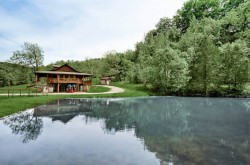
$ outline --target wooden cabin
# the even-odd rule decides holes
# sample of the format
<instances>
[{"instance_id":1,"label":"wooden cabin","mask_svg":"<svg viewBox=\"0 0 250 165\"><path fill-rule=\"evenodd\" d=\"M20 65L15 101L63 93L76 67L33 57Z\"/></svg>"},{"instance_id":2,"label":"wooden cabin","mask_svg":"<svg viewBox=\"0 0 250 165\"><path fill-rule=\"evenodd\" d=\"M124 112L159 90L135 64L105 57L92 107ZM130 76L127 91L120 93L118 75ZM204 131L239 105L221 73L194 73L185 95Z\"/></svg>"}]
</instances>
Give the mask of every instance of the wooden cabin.
<instances>
[{"instance_id":1,"label":"wooden cabin","mask_svg":"<svg viewBox=\"0 0 250 165\"><path fill-rule=\"evenodd\" d=\"M92 78L93 74L83 73L77 71L68 65L66 63L65 65L59 66L55 65L52 70L46 71L36 71L35 73L36 79L36 83L39 82L42 77L46 78L47 84L46 89L47 87L48 92L79 92L88 91L90 86L92 85Z\"/></svg>"}]
</instances>

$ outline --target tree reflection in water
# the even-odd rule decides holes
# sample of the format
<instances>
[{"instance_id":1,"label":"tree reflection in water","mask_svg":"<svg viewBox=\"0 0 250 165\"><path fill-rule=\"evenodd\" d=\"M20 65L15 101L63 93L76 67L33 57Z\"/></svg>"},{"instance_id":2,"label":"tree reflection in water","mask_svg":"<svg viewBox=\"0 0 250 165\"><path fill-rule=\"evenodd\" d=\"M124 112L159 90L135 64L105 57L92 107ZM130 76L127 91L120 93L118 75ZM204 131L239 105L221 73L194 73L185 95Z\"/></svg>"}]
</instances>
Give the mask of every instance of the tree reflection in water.
<instances>
[{"instance_id":1,"label":"tree reflection in water","mask_svg":"<svg viewBox=\"0 0 250 165\"><path fill-rule=\"evenodd\" d=\"M92 102L92 111L84 115L90 118L104 119L106 125L102 128L108 133L114 133L114 131L121 131L125 129L134 129L137 137L143 140L146 148L151 152L155 152L157 157L161 160L161 164L166 164L170 162L174 162L174 164L243 164L250 163L250 145L248 145L250 138L250 123L249 119L250 115L248 104L249 100L243 100L203 98L178 98L155 97L157 98L133 99L129 99L119 100L115 99L107 100L96 100Z\"/></svg>"},{"instance_id":2,"label":"tree reflection in water","mask_svg":"<svg viewBox=\"0 0 250 165\"><path fill-rule=\"evenodd\" d=\"M190 127L188 121L188 117L190 116L190 112L184 110L186 109L182 107L187 103L174 99L168 99L167 103L164 97L160 98L154 99L127 99L121 100L117 99L105 100L97 100L92 102L92 112L85 114L87 117L92 118L104 119L105 125L103 128L105 132L110 133L114 133L114 131L120 131L134 129L136 136L144 141L144 144L147 149L152 152L155 152L157 157L160 159L163 164L169 162L173 161L176 157L173 157L174 151L171 150L170 145L177 141L187 140L192 139L192 135Z\"/></svg>"},{"instance_id":3,"label":"tree reflection in water","mask_svg":"<svg viewBox=\"0 0 250 165\"><path fill-rule=\"evenodd\" d=\"M20 135L21 135L21 140L23 143L27 143L32 140L36 140L42 132L43 124L43 122L41 118L37 117L36 118L33 114L34 111L33 110L31 111L27 111L23 113L13 115L9 117L4 119L3 123L11 128L13 134Z\"/></svg>"}]
</instances>

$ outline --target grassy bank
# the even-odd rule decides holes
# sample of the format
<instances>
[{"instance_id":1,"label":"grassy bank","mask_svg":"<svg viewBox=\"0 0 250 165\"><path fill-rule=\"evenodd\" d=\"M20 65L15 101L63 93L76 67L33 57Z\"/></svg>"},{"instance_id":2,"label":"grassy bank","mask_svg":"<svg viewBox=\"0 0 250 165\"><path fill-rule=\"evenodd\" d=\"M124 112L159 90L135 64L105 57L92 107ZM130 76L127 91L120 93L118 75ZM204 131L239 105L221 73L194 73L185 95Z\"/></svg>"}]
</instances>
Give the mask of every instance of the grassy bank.
<instances>
[{"instance_id":1,"label":"grassy bank","mask_svg":"<svg viewBox=\"0 0 250 165\"><path fill-rule=\"evenodd\" d=\"M112 89L102 86L91 86L89 91L87 92L90 93L96 93L107 92L111 90Z\"/></svg>"},{"instance_id":2,"label":"grassy bank","mask_svg":"<svg viewBox=\"0 0 250 165\"><path fill-rule=\"evenodd\" d=\"M21 96L16 96L8 98L7 96L0 96L0 117L2 117L21 111L41 105L55 100L67 98L100 98L121 97L134 97L147 96L152 95L148 89L144 89L142 85L138 85L132 84L125 82L117 82L112 84L112 85L123 88L126 91L123 93L111 94L107 94L79 95L74 95L74 93L71 94L73 95L59 95L29 96L25 96L19 97ZM103 90L105 89L100 89Z\"/></svg>"}]
</instances>

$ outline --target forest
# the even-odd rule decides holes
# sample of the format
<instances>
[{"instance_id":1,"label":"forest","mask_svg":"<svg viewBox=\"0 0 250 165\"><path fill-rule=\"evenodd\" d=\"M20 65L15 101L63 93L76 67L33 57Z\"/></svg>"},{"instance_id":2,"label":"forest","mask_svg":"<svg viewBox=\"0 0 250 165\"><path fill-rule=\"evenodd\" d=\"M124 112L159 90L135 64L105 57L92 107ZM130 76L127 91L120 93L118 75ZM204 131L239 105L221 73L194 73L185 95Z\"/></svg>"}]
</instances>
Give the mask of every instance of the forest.
<instances>
[{"instance_id":1,"label":"forest","mask_svg":"<svg viewBox=\"0 0 250 165\"><path fill-rule=\"evenodd\" d=\"M9 61L0 63L0 80L4 86L28 83L33 81L32 71L37 70L44 70L51 69L53 64L68 64L80 72L90 73L94 74L97 78L103 76L110 76L115 81L127 81L138 84L144 84L145 87L149 87L156 93L160 95L205 96L224 96L249 95L249 91L245 89L250 86L250 0L188 0L173 18L161 17L154 29L150 30L145 36L143 40L136 43L134 50L129 50L122 52L109 51L104 54L102 58L96 59L88 59L76 61L71 60L65 61L60 61L46 66L42 65L43 58L40 58L40 62L35 66L25 65L16 59L21 52L15 52Z\"/></svg>"}]
</instances>

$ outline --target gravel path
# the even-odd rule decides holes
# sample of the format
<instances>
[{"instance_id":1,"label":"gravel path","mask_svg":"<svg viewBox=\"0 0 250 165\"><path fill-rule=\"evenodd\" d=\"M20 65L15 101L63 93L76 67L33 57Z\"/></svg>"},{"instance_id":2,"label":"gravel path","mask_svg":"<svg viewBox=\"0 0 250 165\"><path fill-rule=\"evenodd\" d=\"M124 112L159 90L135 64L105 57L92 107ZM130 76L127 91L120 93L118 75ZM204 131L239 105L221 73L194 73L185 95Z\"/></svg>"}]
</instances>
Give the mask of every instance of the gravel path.
<instances>
[{"instance_id":1,"label":"gravel path","mask_svg":"<svg viewBox=\"0 0 250 165\"><path fill-rule=\"evenodd\" d=\"M110 94L119 93L123 93L124 91L124 89L118 87L106 85L93 85L96 86L101 86L106 87L111 89L111 90L107 92L95 93L80 92L68 93L64 92L66 93L60 92L62 93L50 93L47 95L73 95L71 94L76 95L86 95L101 94Z\"/></svg>"},{"instance_id":2,"label":"gravel path","mask_svg":"<svg viewBox=\"0 0 250 165\"><path fill-rule=\"evenodd\" d=\"M58 93L40 93L34 94L36 93L30 93L29 95L86 95L101 94L107 94L122 93L124 92L124 89L118 87L106 85L94 85L97 86L101 86L106 87L111 89L111 90L107 92L95 93L80 92L68 93L64 92ZM15 94L10 93L9 95L11 96L19 95L21 94L17 93L13 93ZM1 95L4 96L8 96L8 94L0 94L1 97ZM23 93L20 95L27 95L29 94L27 93Z\"/></svg>"},{"instance_id":3,"label":"gravel path","mask_svg":"<svg viewBox=\"0 0 250 165\"><path fill-rule=\"evenodd\" d=\"M61 93L63 92L59 93L49 93L49 95L56 95L60 94L67 95L73 95L71 94L78 95L83 95L81 94L86 95L101 94L110 94L119 93L123 93L124 91L124 89L118 87L106 85L93 85L96 86L101 86L106 87L111 89L111 90L107 92L95 93L80 92L68 93Z\"/></svg>"},{"instance_id":4,"label":"gravel path","mask_svg":"<svg viewBox=\"0 0 250 165\"><path fill-rule=\"evenodd\" d=\"M124 91L124 89L118 87L106 85L94 85L97 86L101 86L106 87L111 89L111 90L107 92L97 93L84 93L87 94L106 94L119 93L123 93Z\"/></svg>"}]
</instances>

